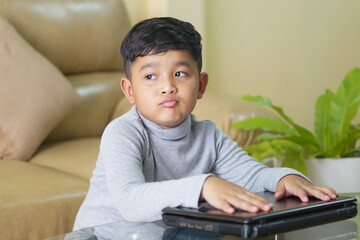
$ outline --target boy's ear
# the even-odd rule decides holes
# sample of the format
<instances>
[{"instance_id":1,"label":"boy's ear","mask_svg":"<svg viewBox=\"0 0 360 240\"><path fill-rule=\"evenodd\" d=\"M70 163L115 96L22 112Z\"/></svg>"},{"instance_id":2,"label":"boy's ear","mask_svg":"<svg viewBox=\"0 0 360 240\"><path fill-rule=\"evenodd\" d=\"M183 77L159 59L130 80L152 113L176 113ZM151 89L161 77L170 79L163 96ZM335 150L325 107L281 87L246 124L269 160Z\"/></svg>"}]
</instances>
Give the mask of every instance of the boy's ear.
<instances>
[{"instance_id":1,"label":"boy's ear","mask_svg":"<svg viewBox=\"0 0 360 240\"><path fill-rule=\"evenodd\" d=\"M208 80L208 74L205 72L204 72L200 74L199 82L199 86L198 95L197 99L201 99L203 96L205 92L208 82L209 78Z\"/></svg>"},{"instance_id":2,"label":"boy's ear","mask_svg":"<svg viewBox=\"0 0 360 240\"><path fill-rule=\"evenodd\" d=\"M131 81L130 80L126 78L122 78L120 82L121 88L125 96L131 104L134 104L135 101L134 100L133 94Z\"/></svg>"}]
</instances>

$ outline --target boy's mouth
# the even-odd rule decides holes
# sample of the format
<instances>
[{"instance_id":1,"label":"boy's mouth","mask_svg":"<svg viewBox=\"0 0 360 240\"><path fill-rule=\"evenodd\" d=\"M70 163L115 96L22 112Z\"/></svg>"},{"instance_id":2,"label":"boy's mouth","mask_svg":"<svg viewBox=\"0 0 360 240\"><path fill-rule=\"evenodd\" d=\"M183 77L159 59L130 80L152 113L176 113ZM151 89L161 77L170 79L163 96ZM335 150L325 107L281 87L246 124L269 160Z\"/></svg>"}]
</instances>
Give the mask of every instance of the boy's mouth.
<instances>
[{"instance_id":1,"label":"boy's mouth","mask_svg":"<svg viewBox=\"0 0 360 240\"><path fill-rule=\"evenodd\" d=\"M175 106L178 102L178 100L174 99L167 99L160 103L160 105L162 105L163 107L170 108L175 107Z\"/></svg>"}]
</instances>

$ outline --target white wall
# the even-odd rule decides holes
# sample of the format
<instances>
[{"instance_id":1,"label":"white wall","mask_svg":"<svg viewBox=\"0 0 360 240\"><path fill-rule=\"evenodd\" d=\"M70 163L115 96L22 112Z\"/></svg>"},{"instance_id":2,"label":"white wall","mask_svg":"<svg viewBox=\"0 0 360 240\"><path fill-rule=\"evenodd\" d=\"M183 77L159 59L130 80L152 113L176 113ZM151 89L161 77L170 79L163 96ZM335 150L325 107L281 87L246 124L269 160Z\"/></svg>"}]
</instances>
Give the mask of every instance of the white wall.
<instances>
[{"instance_id":1,"label":"white wall","mask_svg":"<svg viewBox=\"0 0 360 240\"><path fill-rule=\"evenodd\" d=\"M242 96L246 94L260 94L268 97L276 104L284 108L285 112L289 115L298 123L312 130L313 126L315 101L320 94L324 93L327 87L335 91L347 72L356 67L360 67L360 1L356 0L252 0L125 0L133 24L145 18L157 16L172 16L191 22L203 36L205 70L210 74L209 90L237 96ZM355 122L360 123L360 113Z\"/></svg>"},{"instance_id":2,"label":"white wall","mask_svg":"<svg viewBox=\"0 0 360 240\"><path fill-rule=\"evenodd\" d=\"M284 0L274 0L270 1L258 0L208 0L206 9L207 57L208 71L211 77L211 88L230 95L259 94L269 97L274 103L283 107L285 111L296 121L312 130L313 126L315 101L320 94L324 93L326 88L336 90L346 73L356 67L360 67L360 1L354 0L296 0L292 1Z\"/></svg>"}]
</instances>

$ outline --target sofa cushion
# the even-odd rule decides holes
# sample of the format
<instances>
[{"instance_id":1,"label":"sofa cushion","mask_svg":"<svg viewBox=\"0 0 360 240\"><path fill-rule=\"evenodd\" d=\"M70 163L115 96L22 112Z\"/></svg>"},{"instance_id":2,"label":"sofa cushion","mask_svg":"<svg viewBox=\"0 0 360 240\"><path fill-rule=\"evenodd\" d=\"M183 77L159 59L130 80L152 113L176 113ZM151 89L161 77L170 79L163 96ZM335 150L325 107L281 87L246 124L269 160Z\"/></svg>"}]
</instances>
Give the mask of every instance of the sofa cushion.
<instances>
[{"instance_id":1,"label":"sofa cushion","mask_svg":"<svg viewBox=\"0 0 360 240\"><path fill-rule=\"evenodd\" d=\"M83 178L87 180L91 178L93 169L95 168L95 164L97 160L100 144L100 137L96 138L90 138L78 139L54 143L49 143L45 144L40 148L38 152L30 161L32 163L57 169Z\"/></svg>"},{"instance_id":2,"label":"sofa cushion","mask_svg":"<svg viewBox=\"0 0 360 240\"><path fill-rule=\"evenodd\" d=\"M29 159L34 152L52 129L72 110L80 103L80 98L69 82L53 65L26 42L4 18L0 16L0 105L1 118L0 119L0 159L8 159L25 160Z\"/></svg>"},{"instance_id":3,"label":"sofa cushion","mask_svg":"<svg viewBox=\"0 0 360 240\"><path fill-rule=\"evenodd\" d=\"M123 72L113 71L115 72L98 72L72 75L67 77L82 98L81 105L76 110L71 113L51 132L46 141L61 141L75 138L94 137L98 137L102 135L104 129L109 122L115 107L118 100L124 96L120 87L120 79L124 76Z\"/></svg>"},{"instance_id":4,"label":"sofa cushion","mask_svg":"<svg viewBox=\"0 0 360 240\"><path fill-rule=\"evenodd\" d=\"M123 1L117 0L46 0L26 1L0 0L0 13L8 19L28 41L32 46L36 46L37 50L45 56L65 74L104 70L122 69L122 60L120 52L120 45L125 35L130 30L130 25Z\"/></svg>"},{"instance_id":5,"label":"sofa cushion","mask_svg":"<svg viewBox=\"0 0 360 240\"><path fill-rule=\"evenodd\" d=\"M72 231L72 229L76 214L80 206L86 195L89 184L87 180L56 170L26 162L5 160L0 161L0 187L1 191L0 198L0 224L1 228L0 235L0 239L40 239Z\"/></svg>"}]
</instances>

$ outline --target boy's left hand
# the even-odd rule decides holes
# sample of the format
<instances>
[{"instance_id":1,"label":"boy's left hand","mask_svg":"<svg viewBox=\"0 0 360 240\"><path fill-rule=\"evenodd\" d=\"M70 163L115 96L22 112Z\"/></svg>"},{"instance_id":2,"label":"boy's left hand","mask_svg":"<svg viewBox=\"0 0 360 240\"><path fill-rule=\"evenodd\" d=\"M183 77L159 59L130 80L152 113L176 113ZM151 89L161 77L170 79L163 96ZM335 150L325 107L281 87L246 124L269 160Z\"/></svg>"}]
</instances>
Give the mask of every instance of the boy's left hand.
<instances>
[{"instance_id":1,"label":"boy's left hand","mask_svg":"<svg viewBox=\"0 0 360 240\"><path fill-rule=\"evenodd\" d=\"M326 186L318 186L314 185L310 182L304 178L298 175L287 175L280 180L277 185L275 193L275 199L279 199L286 196L296 196L300 198L302 202L309 202L308 196L312 196L324 201L329 201L332 199L336 199L337 195L336 191L330 187Z\"/></svg>"}]
</instances>

